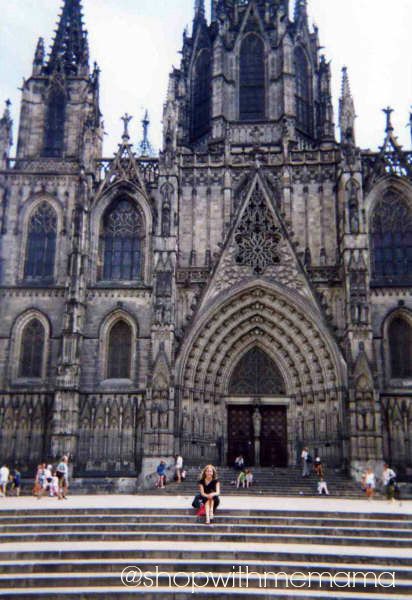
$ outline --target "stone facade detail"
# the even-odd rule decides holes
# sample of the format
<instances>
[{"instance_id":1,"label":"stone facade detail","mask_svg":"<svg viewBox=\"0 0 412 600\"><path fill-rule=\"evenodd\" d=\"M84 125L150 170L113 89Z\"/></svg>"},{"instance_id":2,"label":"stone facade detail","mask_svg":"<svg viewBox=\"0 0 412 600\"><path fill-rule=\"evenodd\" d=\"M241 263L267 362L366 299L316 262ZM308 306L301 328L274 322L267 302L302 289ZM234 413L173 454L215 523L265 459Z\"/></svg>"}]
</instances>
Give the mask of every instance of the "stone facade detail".
<instances>
[{"instance_id":1,"label":"stone facade detail","mask_svg":"<svg viewBox=\"0 0 412 600\"><path fill-rule=\"evenodd\" d=\"M48 58L41 39L37 45L30 77L24 81L16 156L12 157L12 124L8 102L0 122L0 456L28 471L42 458L53 460L66 451L72 455L75 476L139 476L143 486L161 457L169 460L180 451L188 464L227 463L235 447L229 424L232 407L242 408L256 458L277 462L262 435L278 417L272 433L284 430L281 453L287 464L295 464L303 444L312 447L331 466L349 468L355 477L366 464L380 465L386 459L403 475L412 469L412 227L412 153L399 147L391 122L391 109L386 109L385 138L379 152L364 151L356 145L355 108L346 69L343 74L339 119L340 141L335 140L329 63L319 53L318 31L309 28L306 2L297 1L293 19L286 0L214 0L211 23L206 20L203 1L197 2L192 34L184 33L181 64L170 75L164 112L163 144L159 156L148 156L147 123L140 154L133 149L128 131L130 115L123 116L124 130L116 155L108 160L102 152L103 127L99 104L99 68L90 70L87 37L82 18L80 0L66 0ZM272 390L265 386L247 394L234 384L239 365L246 364L245 373L254 373L249 357L261 358L278 376ZM30 352L29 339L38 351Z\"/></svg>"}]
</instances>

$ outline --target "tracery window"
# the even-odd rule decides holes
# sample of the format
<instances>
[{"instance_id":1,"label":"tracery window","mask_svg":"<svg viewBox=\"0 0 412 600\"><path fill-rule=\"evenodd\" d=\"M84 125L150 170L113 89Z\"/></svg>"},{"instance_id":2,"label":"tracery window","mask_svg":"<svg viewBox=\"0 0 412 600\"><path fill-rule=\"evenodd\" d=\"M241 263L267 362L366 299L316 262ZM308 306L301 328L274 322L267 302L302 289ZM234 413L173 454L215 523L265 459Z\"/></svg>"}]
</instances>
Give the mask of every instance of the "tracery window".
<instances>
[{"instance_id":1,"label":"tracery window","mask_svg":"<svg viewBox=\"0 0 412 600\"><path fill-rule=\"evenodd\" d=\"M412 205L403 198L392 192L388 192L377 204L372 216L370 230L372 258L372 282L376 285L408 284L412 282Z\"/></svg>"},{"instance_id":2,"label":"tracery window","mask_svg":"<svg viewBox=\"0 0 412 600\"><path fill-rule=\"evenodd\" d=\"M274 362L264 351L257 347L252 347L240 360L235 368L231 377L229 388L229 395L240 396L280 395L285 394L285 385L281 374L277 366Z\"/></svg>"},{"instance_id":3,"label":"tracery window","mask_svg":"<svg viewBox=\"0 0 412 600\"><path fill-rule=\"evenodd\" d=\"M200 52L195 63L193 79L192 106L192 139L195 140L206 134L210 130L211 108L211 55L209 50L205 49Z\"/></svg>"},{"instance_id":4,"label":"tracery window","mask_svg":"<svg viewBox=\"0 0 412 600\"><path fill-rule=\"evenodd\" d=\"M57 227L57 216L55 211L50 204L46 202L42 202L37 208L29 220L24 273L25 280L34 280L47 282L53 280L56 247Z\"/></svg>"},{"instance_id":5,"label":"tracery window","mask_svg":"<svg viewBox=\"0 0 412 600\"><path fill-rule=\"evenodd\" d=\"M62 157L64 148L64 137L66 106L66 97L63 90L57 87L52 90L50 94L47 110L45 127L43 156L47 157Z\"/></svg>"},{"instance_id":6,"label":"tracery window","mask_svg":"<svg viewBox=\"0 0 412 600\"><path fill-rule=\"evenodd\" d=\"M412 327L407 320L399 316L393 319L390 324L388 333L390 353L391 375L394 378L412 378Z\"/></svg>"},{"instance_id":7,"label":"tracery window","mask_svg":"<svg viewBox=\"0 0 412 600\"><path fill-rule=\"evenodd\" d=\"M120 198L107 212L103 220L103 270L102 279L106 281L127 281L138 280L142 279L144 230L142 218L138 210L128 198Z\"/></svg>"},{"instance_id":8,"label":"tracery window","mask_svg":"<svg viewBox=\"0 0 412 600\"><path fill-rule=\"evenodd\" d=\"M308 60L302 48L297 47L294 54L295 62L296 88L296 126L305 133L312 136L313 130L313 121L311 107L310 73Z\"/></svg>"},{"instance_id":9,"label":"tracery window","mask_svg":"<svg viewBox=\"0 0 412 600\"><path fill-rule=\"evenodd\" d=\"M245 121L261 120L265 118L265 75L264 44L260 37L254 34L249 34L242 41L240 52L240 79L239 116L240 120Z\"/></svg>"},{"instance_id":10,"label":"tracery window","mask_svg":"<svg viewBox=\"0 0 412 600\"><path fill-rule=\"evenodd\" d=\"M44 327L38 319L34 318L26 325L22 333L19 370L19 377L36 378L42 378L42 373L45 337Z\"/></svg>"},{"instance_id":11,"label":"tracery window","mask_svg":"<svg viewBox=\"0 0 412 600\"><path fill-rule=\"evenodd\" d=\"M110 331L109 338L107 373L107 379L130 379L131 375L132 329L125 321L121 320L114 324Z\"/></svg>"}]
</instances>

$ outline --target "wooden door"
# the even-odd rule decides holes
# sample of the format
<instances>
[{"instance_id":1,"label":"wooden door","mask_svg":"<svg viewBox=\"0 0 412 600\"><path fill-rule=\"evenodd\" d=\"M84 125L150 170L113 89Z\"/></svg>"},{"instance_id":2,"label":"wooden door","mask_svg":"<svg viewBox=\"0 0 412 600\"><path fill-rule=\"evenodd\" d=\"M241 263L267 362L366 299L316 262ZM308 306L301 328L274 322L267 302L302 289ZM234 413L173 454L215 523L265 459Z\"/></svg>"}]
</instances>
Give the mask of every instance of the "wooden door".
<instances>
[{"instance_id":1,"label":"wooden door","mask_svg":"<svg viewBox=\"0 0 412 600\"><path fill-rule=\"evenodd\" d=\"M253 419L252 420L254 406L228 406L228 451L227 460L229 465L233 465L235 458L241 453L245 460L246 466L253 466L255 458L254 453L254 442Z\"/></svg>"},{"instance_id":2,"label":"wooden door","mask_svg":"<svg viewBox=\"0 0 412 600\"><path fill-rule=\"evenodd\" d=\"M261 466L287 467L287 409L283 406L264 406L260 408L262 417L261 442Z\"/></svg>"}]
</instances>

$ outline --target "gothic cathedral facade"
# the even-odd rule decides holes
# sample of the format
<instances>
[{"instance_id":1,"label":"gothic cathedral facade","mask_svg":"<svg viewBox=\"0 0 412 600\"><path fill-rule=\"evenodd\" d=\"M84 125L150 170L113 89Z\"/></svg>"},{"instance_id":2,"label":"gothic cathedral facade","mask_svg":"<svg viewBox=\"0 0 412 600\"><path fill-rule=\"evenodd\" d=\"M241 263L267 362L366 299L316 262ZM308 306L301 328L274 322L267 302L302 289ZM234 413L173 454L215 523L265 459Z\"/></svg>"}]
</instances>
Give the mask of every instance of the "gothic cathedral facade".
<instances>
[{"instance_id":1,"label":"gothic cathedral facade","mask_svg":"<svg viewBox=\"0 0 412 600\"><path fill-rule=\"evenodd\" d=\"M412 466L412 156L398 144L387 108L385 138L378 152L364 151L356 145L354 103L344 69L339 116L339 140L335 135L330 65L319 50L318 30L308 27L307 0L297 0L293 16L286 0L212 0L211 22L206 19L204 0L196 0L192 33L184 33L181 63L170 75L164 111L163 145L158 157L132 147L125 115L123 135L114 158L106 159L102 152L103 129L99 103L99 68L90 69L87 38L82 19L81 0L65 0L50 53L46 56L43 39L38 40L31 77L24 81L16 156L11 158L12 124L8 105L0 124L0 459L29 472L35 463L70 452L75 476L141 477L142 486L160 459L182 453L187 464L229 464L242 452L250 464L283 467L294 465L304 444L320 454L328 465L346 467L355 477L366 464L379 465L385 460L405 475Z\"/></svg>"}]
</instances>

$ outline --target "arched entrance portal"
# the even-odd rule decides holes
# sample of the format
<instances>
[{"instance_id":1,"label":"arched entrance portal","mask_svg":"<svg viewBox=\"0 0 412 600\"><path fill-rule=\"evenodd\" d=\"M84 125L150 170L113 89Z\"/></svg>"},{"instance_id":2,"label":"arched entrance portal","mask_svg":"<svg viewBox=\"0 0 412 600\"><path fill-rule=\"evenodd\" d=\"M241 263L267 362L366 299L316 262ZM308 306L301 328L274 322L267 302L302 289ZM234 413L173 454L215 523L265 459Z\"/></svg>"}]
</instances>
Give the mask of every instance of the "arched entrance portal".
<instances>
[{"instance_id":1,"label":"arched entrance portal","mask_svg":"<svg viewBox=\"0 0 412 600\"><path fill-rule=\"evenodd\" d=\"M243 455L247 465L274 466L287 466L287 405L281 402L286 393L284 380L275 362L259 347L255 346L245 353L234 368L229 383L227 404L228 410L228 447L227 458L228 464L232 464L239 454Z\"/></svg>"}]
</instances>

